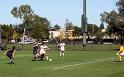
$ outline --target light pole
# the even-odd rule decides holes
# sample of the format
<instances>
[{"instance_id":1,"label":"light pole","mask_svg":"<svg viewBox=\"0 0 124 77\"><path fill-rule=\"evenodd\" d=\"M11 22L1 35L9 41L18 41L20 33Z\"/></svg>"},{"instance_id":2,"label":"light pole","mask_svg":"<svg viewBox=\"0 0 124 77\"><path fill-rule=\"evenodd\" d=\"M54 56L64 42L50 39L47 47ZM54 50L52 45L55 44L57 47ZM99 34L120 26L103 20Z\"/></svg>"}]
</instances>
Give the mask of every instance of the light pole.
<instances>
[{"instance_id":1,"label":"light pole","mask_svg":"<svg viewBox=\"0 0 124 77\"><path fill-rule=\"evenodd\" d=\"M83 47L86 47L87 41L86 43L86 39L87 27L87 23L86 10L86 0L83 0L83 13L81 21L82 30L83 36Z\"/></svg>"}]
</instances>

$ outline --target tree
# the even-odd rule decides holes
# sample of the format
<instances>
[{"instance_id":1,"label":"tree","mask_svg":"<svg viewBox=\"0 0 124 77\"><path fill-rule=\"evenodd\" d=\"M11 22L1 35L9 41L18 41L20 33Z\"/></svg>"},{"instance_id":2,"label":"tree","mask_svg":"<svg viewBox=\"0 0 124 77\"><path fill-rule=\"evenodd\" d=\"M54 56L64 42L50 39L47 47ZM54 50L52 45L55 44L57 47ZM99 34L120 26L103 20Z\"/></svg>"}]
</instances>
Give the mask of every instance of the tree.
<instances>
[{"instance_id":1,"label":"tree","mask_svg":"<svg viewBox=\"0 0 124 77\"><path fill-rule=\"evenodd\" d=\"M18 28L19 33L23 34L21 33L23 33L23 29L26 28L29 33L28 29L29 30L28 28L31 28L28 26L31 26L27 24L32 20L33 20L33 17L34 13L30 6L31 5L22 5L18 7L14 7L11 11L11 14L15 17L20 19L21 20L23 24L19 25L22 27L16 27L17 30Z\"/></svg>"},{"instance_id":2,"label":"tree","mask_svg":"<svg viewBox=\"0 0 124 77\"><path fill-rule=\"evenodd\" d=\"M23 30L25 27L27 30L28 31L31 26L32 28L32 25L29 25L29 22L33 20L34 13L30 6L31 5L22 5L18 7L14 7L11 12L12 15L17 18L22 19L20 20L24 23L20 26L22 26L21 29Z\"/></svg>"},{"instance_id":3,"label":"tree","mask_svg":"<svg viewBox=\"0 0 124 77\"><path fill-rule=\"evenodd\" d=\"M119 16L117 20L118 22L118 26L116 27L120 30L119 34L120 32L120 40L121 44L123 44L124 34L124 0L120 0L117 2L117 6L119 11Z\"/></svg>"},{"instance_id":4,"label":"tree","mask_svg":"<svg viewBox=\"0 0 124 77\"><path fill-rule=\"evenodd\" d=\"M12 36L13 40L16 40L17 38L17 33L15 29Z\"/></svg>"},{"instance_id":5,"label":"tree","mask_svg":"<svg viewBox=\"0 0 124 77\"><path fill-rule=\"evenodd\" d=\"M117 18L118 24L118 28L124 30L124 0L119 0L116 5L117 5L119 13L118 20Z\"/></svg>"},{"instance_id":6,"label":"tree","mask_svg":"<svg viewBox=\"0 0 124 77\"><path fill-rule=\"evenodd\" d=\"M112 10L114 11L106 12L105 10L105 12L101 14L101 21L107 23L110 27L108 28L111 28L114 33L118 32L119 30L117 26L118 24L117 25L118 21L117 20L119 15L116 11Z\"/></svg>"},{"instance_id":7,"label":"tree","mask_svg":"<svg viewBox=\"0 0 124 77\"><path fill-rule=\"evenodd\" d=\"M101 44L102 36L101 30L98 30L96 34L95 33L96 36L96 38Z\"/></svg>"},{"instance_id":8,"label":"tree","mask_svg":"<svg viewBox=\"0 0 124 77\"><path fill-rule=\"evenodd\" d=\"M34 19L32 22L33 26L34 24L31 36L34 38L39 39L48 39L49 37L49 25L50 27L49 23L50 24L48 20L45 18L39 17L37 14L36 16L35 14Z\"/></svg>"},{"instance_id":9,"label":"tree","mask_svg":"<svg viewBox=\"0 0 124 77\"><path fill-rule=\"evenodd\" d=\"M61 29L61 27L57 24L53 26L55 27L54 28L57 30Z\"/></svg>"},{"instance_id":10,"label":"tree","mask_svg":"<svg viewBox=\"0 0 124 77\"><path fill-rule=\"evenodd\" d=\"M73 36L77 37L82 36L81 27L75 26L72 28L74 29L73 34Z\"/></svg>"},{"instance_id":11,"label":"tree","mask_svg":"<svg viewBox=\"0 0 124 77\"><path fill-rule=\"evenodd\" d=\"M59 42L60 41L64 40L65 36L64 32L60 31L60 34L58 38L59 38Z\"/></svg>"},{"instance_id":12,"label":"tree","mask_svg":"<svg viewBox=\"0 0 124 77\"><path fill-rule=\"evenodd\" d=\"M101 21L106 23L111 27L107 27L109 28L109 31L113 31L110 33L118 34L118 38L119 36L121 41L120 42L121 44L123 40L122 40L124 37L124 1L123 0L119 0L116 4L116 5L119 9L119 13L115 11L114 10L109 12L105 12L101 14Z\"/></svg>"},{"instance_id":13,"label":"tree","mask_svg":"<svg viewBox=\"0 0 124 77\"><path fill-rule=\"evenodd\" d=\"M31 5L22 5L19 7L14 7L11 12L11 13L14 17L19 18L23 21L22 22L28 21L33 19L33 11L30 6Z\"/></svg>"},{"instance_id":14,"label":"tree","mask_svg":"<svg viewBox=\"0 0 124 77\"><path fill-rule=\"evenodd\" d=\"M50 37L49 36L49 21L45 18L39 16L35 14L34 13L30 6L28 5L22 5L19 7L14 7L11 12L11 13L14 17L19 18L21 19L23 23L17 26L19 27L16 27L17 31L18 32L22 34L23 33L23 29L26 28L26 35L31 36L36 39L42 39Z\"/></svg>"},{"instance_id":15,"label":"tree","mask_svg":"<svg viewBox=\"0 0 124 77\"><path fill-rule=\"evenodd\" d=\"M101 14L101 21L107 23L108 24L112 27L116 27L117 23L117 19L119 15L114 9L113 11L107 12L105 10L105 12Z\"/></svg>"},{"instance_id":16,"label":"tree","mask_svg":"<svg viewBox=\"0 0 124 77\"><path fill-rule=\"evenodd\" d=\"M66 30L66 37L68 41L72 40L73 38L73 31L74 31L72 22L67 19L65 24Z\"/></svg>"},{"instance_id":17,"label":"tree","mask_svg":"<svg viewBox=\"0 0 124 77\"><path fill-rule=\"evenodd\" d=\"M99 29L97 25L93 24L87 24L87 28L88 36L95 36L95 35L98 31Z\"/></svg>"},{"instance_id":18,"label":"tree","mask_svg":"<svg viewBox=\"0 0 124 77\"><path fill-rule=\"evenodd\" d=\"M3 24L2 26L1 24L2 34L1 32L1 37L2 41L6 42L12 40L13 30L13 28L11 24L9 25L7 25Z\"/></svg>"},{"instance_id":19,"label":"tree","mask_svg":"<svg viewBox=\"0 0 124 77\"><path fill-rule=\"evenodd\" d=\"M100 25L100 29L104 29L104 24L102 22Z\"/></svg>"},{"instance_id":20,"label":"tree","mask_svg":"<svg viewBox=\"0 0 124 77\"><path fill-rule=\"evenodd\" d=\"M73 26L72 22L67 19L65 24L66 30L66 31L71 30L73 30Z\"/></svg>"}]
</instances>

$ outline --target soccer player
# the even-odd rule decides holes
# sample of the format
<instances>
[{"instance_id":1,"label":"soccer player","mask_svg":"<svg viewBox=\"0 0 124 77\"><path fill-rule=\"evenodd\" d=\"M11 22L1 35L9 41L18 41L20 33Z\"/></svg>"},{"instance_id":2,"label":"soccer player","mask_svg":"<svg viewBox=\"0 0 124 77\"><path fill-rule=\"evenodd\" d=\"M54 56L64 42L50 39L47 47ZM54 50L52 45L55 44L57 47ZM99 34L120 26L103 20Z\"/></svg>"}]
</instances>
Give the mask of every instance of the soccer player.
<instances>
[{"instance_id":1,"label":"soccer player","mask_svg":"<svg viewBox=\"0 0 124 77\"><path fill-rule=\"evenodd\" d=\"M9 64L14 64L13 60L14 60L15 47L16 46L11 46L13 47L5 52L6 56L10 59L8 63Z\"/></svg>"},{"instance_id":2,"label":"soccer player","mask_svg":"<svg viewBox=\"0 0 124 77\"><path fill-rule=\"evenodd\" d=\"M37 57L38 45L37 43L34 43L33 50L33 61L36 61Z\"/></svg>"},{"instance_id":3,"label":"soccer player","mask_svg":"<svg viewBox=\"0 0 124 77\"><path fill-rule=\"evenodd\" d=\"M60 49L60 47L58 42L56 43L57 51L61 50Z\"/></svg>"},{"instance_id":4,"label":"soccer player","mask_svg":"<svg viewBox=\"0 0 124 77\"><path fill-rule=\"evenodd\" d=\"M62 42L59 44L60 50L60 57L64 57L65 47L64 48L65 44L66 43Z\"/></svg>"},{"instance_id":5,"label":"soccer player","mask_svg":"<svg viewBox=\"0 0 124 77\"><path fill-rule=\"evenodd\" d=\"M119 56L119 60L122 61L122 56L124 56L124 49L123 45L120 45L120 49L117 54Z\"/></svg>"},{"instance_id":6,"label":"soccer player","mask_svg":"<svg viewBox=\"0 0 124 77\"><path fill-rule=\"evenodd\" d=\"M49 49L43 42L40 47L40 53L41 59L42 61L45 55L47 62L49 59L48 55L47 50L49 50Z\"/></svg>"}]
</instances>

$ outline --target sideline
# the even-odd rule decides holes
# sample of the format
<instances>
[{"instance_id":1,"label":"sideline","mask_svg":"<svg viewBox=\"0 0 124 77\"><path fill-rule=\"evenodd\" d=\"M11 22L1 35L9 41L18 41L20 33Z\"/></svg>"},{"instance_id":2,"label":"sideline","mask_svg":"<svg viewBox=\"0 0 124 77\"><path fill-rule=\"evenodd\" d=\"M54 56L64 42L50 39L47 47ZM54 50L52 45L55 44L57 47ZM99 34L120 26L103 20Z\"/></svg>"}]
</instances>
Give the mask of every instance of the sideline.
<instances>
[{"instance_id":1,"label":"sideline","mask_svg":"<svg viewBox=\"0 0 124 77\"><path fill-rule=\"evenodd\" d=\"M116 58L108 58L106 59L102 59L94 61L84 62L85 63L80 63L69 65L58 67L53 68L54 70L58 70L59 69L71 67L80 65L85 64L87 64L99 62L109 60L114 59Z\"/></svg>"}]
</instances>

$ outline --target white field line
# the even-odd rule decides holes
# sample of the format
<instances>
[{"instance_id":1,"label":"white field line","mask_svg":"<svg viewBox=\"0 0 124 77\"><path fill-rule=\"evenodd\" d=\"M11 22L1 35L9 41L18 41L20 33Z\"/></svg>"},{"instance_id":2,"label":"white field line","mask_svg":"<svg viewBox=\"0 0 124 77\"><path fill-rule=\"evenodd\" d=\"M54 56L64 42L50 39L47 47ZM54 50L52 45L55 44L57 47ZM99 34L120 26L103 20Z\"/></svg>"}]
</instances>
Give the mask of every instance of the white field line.
<instances>
[{"instance_id":1,"label":"white field line","mask_svg":"<svg viewBox=\"0 0 124 77\"><path fill-rule=\"evenodd\" d=\"M85 63L80 63L69 65L58 67L53 68L54 70L58 70L59 69L71 67L80 65L85 64L87 64L99 62L109 60L114 59L116 58L108 58L106 59L102 59L94 61L84 62Z\"/></svg>"}]
</instances>

